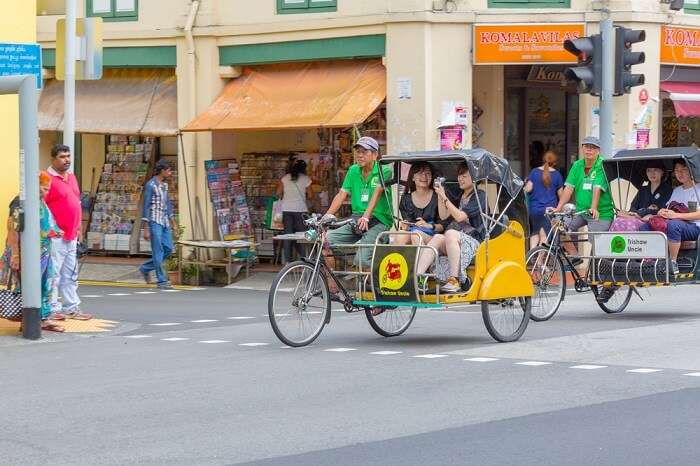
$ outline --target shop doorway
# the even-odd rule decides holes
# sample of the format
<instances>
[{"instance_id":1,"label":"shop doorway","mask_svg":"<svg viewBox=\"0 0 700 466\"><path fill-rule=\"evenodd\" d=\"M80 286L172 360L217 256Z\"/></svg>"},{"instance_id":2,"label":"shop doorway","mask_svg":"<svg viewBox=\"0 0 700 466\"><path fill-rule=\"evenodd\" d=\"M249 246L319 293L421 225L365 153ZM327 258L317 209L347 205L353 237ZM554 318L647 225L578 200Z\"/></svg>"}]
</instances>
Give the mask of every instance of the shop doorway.
<instances>
[{"instance_id":1,"label":"shop doorway","mask_svg":"<svg viewBox=\"0 0 700 466\"><path fill-rule=\"evenodd\" d=\"M545 151L554 150L559 157L559 170L565 175L571 165L578 157L579 115L579 99L574 89L561 85L564 66L505 66L506 95L505 100L505 155L511 164L515 172L525 178L532 168L540 165Z\"/></svg>"}]
</instances>

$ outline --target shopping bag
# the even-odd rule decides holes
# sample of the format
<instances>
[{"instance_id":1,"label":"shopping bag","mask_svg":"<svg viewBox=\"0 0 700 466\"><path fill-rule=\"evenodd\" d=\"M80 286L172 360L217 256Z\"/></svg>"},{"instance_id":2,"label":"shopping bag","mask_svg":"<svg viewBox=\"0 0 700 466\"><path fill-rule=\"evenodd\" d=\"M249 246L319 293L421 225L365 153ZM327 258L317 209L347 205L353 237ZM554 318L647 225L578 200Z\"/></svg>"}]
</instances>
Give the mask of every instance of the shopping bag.
<instances>
[{"instance_id":1,"label":"shopping bag","mask_svg":"<svg viewBox=\"0 0 700 466\"><path fill-rule=\"evenodd\" d=\"M656 231L664 233L668 232L667 231L667 219L664 218L658 215L654 215L649 219L648 223L652 231Z\"/></svg>"},{"instance_id":2,"label":"shopping bag","mask_svg":"<svg viewBox=\"0 0 700 466\"><path fill-rule=\"evenodd\" d=\"M282 201L278 200L273 203L272 208L272 214L271 229L276 230L284 230L283 220Z\"/></svg>"},{"instance_id":3,"label":"shopping bag","mask_svg":"<svg viewBox=\"0 0 700 466\"><path fill-rule=\"evenodd\" d=\"M21 319L22 311L22 297L20 292L13 286L16 281L16 274L12 271L8 276L7 288L0 291L0 318L15 320Z\"/></svg>"},{"instance_id":4,"label":"shopping bag","mask_svg":"<svg viewBox=\"0 0 700 466\"><path fill-rule=\"evenodd\" d=\"M266 210L265 215L264 226L269 229L273 228L272 227L272 211L274 202L278 200L276 196L272 196L267 198L265 206Z\"/></svg>"},{"instance_id":5,"label":"shopping bag","mask_svg":"<svg viewBox=\"0 0 700 466\"><path fill-rule=\"evenodd\" d=\"M640 227L644 224L644 221L636 217L628 217L618 216L613 222L610 227L608 231L621 232L639 231Z\"/></svg>"}]
</instances>

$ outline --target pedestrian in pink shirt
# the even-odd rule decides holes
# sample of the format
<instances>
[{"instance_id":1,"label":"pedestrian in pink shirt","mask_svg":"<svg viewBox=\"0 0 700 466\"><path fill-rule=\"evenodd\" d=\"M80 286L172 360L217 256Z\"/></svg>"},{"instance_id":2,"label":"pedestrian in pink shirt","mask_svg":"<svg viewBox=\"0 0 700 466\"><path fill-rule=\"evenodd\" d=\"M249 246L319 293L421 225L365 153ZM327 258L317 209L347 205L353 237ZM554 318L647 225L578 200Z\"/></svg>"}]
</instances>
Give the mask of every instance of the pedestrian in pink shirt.
<instances>
[{"instance_id":1,"label":"pedestrian in pink shirt","mask_svg":"<svg viewBox=\"0 0 700 466\"><path fill-rule=\"evenodd\" d=\"M79 187L75 175L69 172L71 164L71 155L69 147L60 144L54 146L51 151L51 165L47 170L52 178L51 187L44 199L59 227L64 233L62 237L52 238L51 251L51 256L57 275L51 306L53 313L58 315L63 314L67 317L79 320L90 320L92 316L81 312L80 307L81 302L77 292L78 284L77 244L81 237L81 207ZM62 303L58 301L59 294L62 299Z\"/></svg>"}]
</instances>

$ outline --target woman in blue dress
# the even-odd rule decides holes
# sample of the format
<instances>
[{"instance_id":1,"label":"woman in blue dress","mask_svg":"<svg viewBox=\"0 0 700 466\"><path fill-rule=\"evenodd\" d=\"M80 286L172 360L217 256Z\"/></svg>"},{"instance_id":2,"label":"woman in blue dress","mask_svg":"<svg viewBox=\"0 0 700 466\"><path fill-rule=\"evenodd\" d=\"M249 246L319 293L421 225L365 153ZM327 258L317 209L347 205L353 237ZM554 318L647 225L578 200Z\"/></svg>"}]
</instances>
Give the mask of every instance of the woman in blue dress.
<instances>
[{"instance_id":1,"label":"woman in blue dress","mask_svg":"<svg viewBox=\"0 0 700 466\"><path fill-rule=\"evenodd\" d=\"M551 223L545 215L547 207L557 207L564 185L564 181L560 172L555 168L559 157L553 151L549 150L543 156L543 165L535 168L530 172L524 189L529 195L529 217L531 234L530 239L530 247L533 248L545 242L551 227Z\"/></svg>"}]
</instances>

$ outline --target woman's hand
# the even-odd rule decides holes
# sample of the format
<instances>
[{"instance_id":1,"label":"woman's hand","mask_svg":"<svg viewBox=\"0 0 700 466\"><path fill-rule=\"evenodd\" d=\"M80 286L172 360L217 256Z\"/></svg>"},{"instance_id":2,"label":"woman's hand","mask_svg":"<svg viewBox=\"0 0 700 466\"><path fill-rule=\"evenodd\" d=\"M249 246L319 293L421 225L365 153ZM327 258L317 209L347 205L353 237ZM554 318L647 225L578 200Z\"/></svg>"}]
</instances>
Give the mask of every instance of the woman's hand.
<instances>
[{"instance_id":1,"label":"woman's hand","mask_svg":"<svg viewBox=\"0 0 700 466\"><path fill-rule=\"evenodd\" d=\"M415 224L419 227L429 229L434 229L434 226L431 224L425 221L421 218L417 218Z\"/></svg>"},{"instance_id":2,"label":"woman's hand","mask_svg":"<svg viewBox=\"0 0 700 466\"><path fill-rule=\"evenodd\" d=\"M437 186L433 188L435 189L434 190L438 196L439 199L444 202L448 200L445 190L443 186Z\"/></svg>"},{"instance_id":3,"label":"woman's hand","mask_svg":"<svg viewBox=\"0 0 700 466\"><path fill-rule=\"evenodd\" d=\"M668 209L661 209L658 214L659 215L664 218L669 219L673 219L678 218L679 214L676 212L672 210Z\"/></svg>"},{"instance_id":4,"label":"woman's hand","mask_svg":"<svg viewBox=\"0 0 700 466\"><path fill-rule=\"evenodd\" d=\"M600 216L599 211L595 208L591 208L590 207L589 212L591 216L594 220L598 220Z\"/></svg>"},{"instance_id":5,"label":"woman's hand","mask_svg":"<svg viewBox=\"0 0 700 466\"><path fill-rule=\"evenodd\" d=\"M643 217L642 218L643 221L647 222L651 219L653 215L649 214Z\"/></svg>"},{"instance_id":6,"label":"woman's hand","mask_svg":"<svg viewBox=\"0 0 700 466\"><path fill-rule=\"evenodd\" d=\"M11 269L17 271L19 270L20 266L20 256L16 254L15 254L11 256L10 265Z\"/></svg>"}]
</instances>

